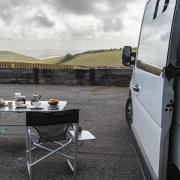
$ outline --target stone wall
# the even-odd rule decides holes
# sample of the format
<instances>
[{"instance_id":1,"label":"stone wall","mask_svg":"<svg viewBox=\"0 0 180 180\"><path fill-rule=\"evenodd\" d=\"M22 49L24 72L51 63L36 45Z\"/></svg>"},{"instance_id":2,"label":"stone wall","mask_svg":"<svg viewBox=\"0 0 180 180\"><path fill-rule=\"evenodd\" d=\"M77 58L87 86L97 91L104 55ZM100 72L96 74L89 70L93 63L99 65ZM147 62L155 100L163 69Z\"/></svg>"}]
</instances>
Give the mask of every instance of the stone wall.
<instances>
[{"instance_id":1,"label":"stone wall","mask_svg":"<svg viewBox=\"0 0 180 180\"><path fill-rule=\"evenodd\" d=\"M0 69L0 83L3 84L40 84L61 85L101 85L120 86L125 87L129 85L130 80L132 72L132 69L69 69L65 70L39 69L14 69L8 68L10 69Z\"/></svg>"}]
</instances>

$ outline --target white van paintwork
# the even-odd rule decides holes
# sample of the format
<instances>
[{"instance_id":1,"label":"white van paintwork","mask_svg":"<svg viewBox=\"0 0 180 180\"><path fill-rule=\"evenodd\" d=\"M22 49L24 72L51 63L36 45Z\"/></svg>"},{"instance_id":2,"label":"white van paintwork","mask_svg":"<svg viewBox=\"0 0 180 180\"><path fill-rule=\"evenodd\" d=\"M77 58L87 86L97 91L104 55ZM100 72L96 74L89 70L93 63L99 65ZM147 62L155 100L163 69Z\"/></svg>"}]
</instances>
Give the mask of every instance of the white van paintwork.
<instances>
[{"instance_id":1,"label":"white van paintwork","mask_svg":"<svg viewBox=\"0 0 180 180\"><path fill-rule=\"evenodd\" d=\"M174 83L178 83L177 78L174 82L174 77L170 78L166 77L166 69L169 63L175 64L176 51L173 49L177 48L178 40L174 37L176 33L178 35L180 44L180 25L178 33L177 21L180 20L180 4L179 0L151 0L147 2L142 23L136 58L136 63L134 67L130 85L130 94L132 101L133 113L131 127L136 140L149 171L152 179L163 180L167 180L167 168L170 161L180 170L180 94L178 98L177 92L180 91L180 79L179 82L179 88L174 88ZM174 100L176 105L179 104L178 113L173 112L173 106ZM179 101L175 100L177 96Z\"/></svg>"}]
</instances>

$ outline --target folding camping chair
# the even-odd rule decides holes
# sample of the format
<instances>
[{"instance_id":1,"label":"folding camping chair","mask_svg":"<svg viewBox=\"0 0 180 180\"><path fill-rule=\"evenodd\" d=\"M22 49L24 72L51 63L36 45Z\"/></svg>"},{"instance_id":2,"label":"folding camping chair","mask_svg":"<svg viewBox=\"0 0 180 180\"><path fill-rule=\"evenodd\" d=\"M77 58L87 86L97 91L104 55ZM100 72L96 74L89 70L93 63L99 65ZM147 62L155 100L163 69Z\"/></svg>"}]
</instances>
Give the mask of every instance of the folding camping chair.
<instances>
[{"instance_id":1,"label":"folding camping chair","mask_svg":"<svg viewBox=\"0 0 180 180\"><path fill-rule=\"evenodd\" d=\"M26 123L27 129L26 146L27 166L30 179L31 180L32 178L32 166L33 166L42 160L54 154L54 153L58 154L67 159L68 164L75 175L76 175L77 152L78 131L79 115L79 111L78 109L74 109L72 110L67 110L56 112L27 112L26 115ZM37 149L35 148L40 148L49 151L49 153L48 154L33 162L32 161L32 150ZM74 156L71 156L67 154L67 150L68 146L73 143L74 145ZM59 146L54 150L43 145L48 142L52 142ZM73 139L69 132L69 127L73 127L72 128L75 133L75 135ZM34 129L39 133L34 134ZM36 138L38 134L38 143Z\"/></svg>"}]
</instances>

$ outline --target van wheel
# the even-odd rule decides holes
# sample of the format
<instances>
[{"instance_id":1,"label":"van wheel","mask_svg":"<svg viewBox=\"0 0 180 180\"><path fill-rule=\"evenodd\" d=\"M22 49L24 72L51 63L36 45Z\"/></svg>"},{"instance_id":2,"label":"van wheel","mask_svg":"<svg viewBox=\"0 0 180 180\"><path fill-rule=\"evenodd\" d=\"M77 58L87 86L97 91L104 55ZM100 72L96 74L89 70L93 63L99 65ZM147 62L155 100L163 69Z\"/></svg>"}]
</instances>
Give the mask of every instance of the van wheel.
<instances>
[{"instance_id":1,"label":"van wheel","mask_svg":"<svg viewBox=\"0 0 180 180\"><path fill-rule=\"evenodd\" d=\"M126 102L126 119L129 126L132 124L133 116L133 112L132 101L131 97L129 97Z\"/></svg>"}]
</instances>

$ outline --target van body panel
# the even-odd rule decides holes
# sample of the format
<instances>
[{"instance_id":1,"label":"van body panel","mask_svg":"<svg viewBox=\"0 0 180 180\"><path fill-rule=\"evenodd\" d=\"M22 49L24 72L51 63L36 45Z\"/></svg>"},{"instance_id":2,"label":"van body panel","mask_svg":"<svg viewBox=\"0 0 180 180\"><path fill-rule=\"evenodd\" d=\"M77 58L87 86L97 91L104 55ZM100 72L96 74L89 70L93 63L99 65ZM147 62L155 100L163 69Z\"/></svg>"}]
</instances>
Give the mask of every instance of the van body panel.
<instances>
[{"instance_id":1,"label":"van body panel","mask_svg":"<svg viewBox=\"0 0 180 180\"><path fill-rule=\"evenodd\" d=\"M164 86L162 104L162 108L161 112L162 112L161 126L162 130L161 135L160 150L159 169L159 179L165 180L166 179L167 171L168 160L169 144L169 133L172 122L173 111L173 107L167 108L167 105L171 104L171 102L174 102L174 93L173 84L173 80L170 81L165 78L164 79ZM168 108L168 112L167 110Z\"/></svg>"},{"instance_id":2,"label":"van body panel","mask_svg":"<svg viewBox=\"0 0 180 180\"><path fill-rule=\"evenodd\" d=\"M164 0L160 0L160 9L156 8L158 0L152 0L147 3L145 10L139 40L138 50L136 59L136 65L134 69L130 85L133 108L133 115L132 128L142 153L146 157L145 160L149 167L151 167L151 172L153 179L164 180L166 179L166 175L168 155L169 137L169 132L172 120L173 109L166 106L174 100L174 93L172 81L168 81L164 74L163 69L166 67L169 53L169 47L171 40L171 35L176 4L176 0L170 0L167 9L161 13ZM154 15L155 8L158 10L155 17ZM138 88L138 92L134 87Z\"/></svg>"},{"instance_id":3,"label":"van body panel","mask_svg":"<svg viewBox=\"0 0 180 180\"><path fill-rule=\"evenodd\" d=\"M176 106L175 110L174 115L174 120L177 125L180 126L180 93L177 92L180 92L180 78L177 78L175 81L176 84L174 88L176 93L175 94L175 108Z\"/></svg>"},{"instance_id":4,"label":"van body panel","mask_svg":"<svg viewBox=\"0 0 180 180\"><path fill-rule=\"evenodd\" d=\"M159 167L160 149L161 132L161 128L153 121L152 123L152 119L142 106L139 101L135 98L133 102L137 105L132 109L138 113L136 113L132 114L134 115L133 127L136 131L137 136L138 136L144 150L148 159L150 162L157 177L158 177L159 173ZM146 119L146 122L144 122L144 119Z\"/></svg>"},{"instance_id":5,"label":"van body panel","mask_svg":"<svg viewBox=\"0 0 180 180\"><path fill-rule=\"evenodd\" d=\"M162 107L162 103L163 93L162 95L164 80L162 77L154 75L144 71L140 70L136 68L135 71L134 77L140 89L139 88L139 93L133 92L134 93L134 97L136 97L141 104L141 105L152 119L160 126L161 126L161 119L162 115L161 111Z\"/></svg>"},{"instance_id":6,"label":"van body panel","mask_svg":"<svg viewBox=\"0 0 180 180\"><path fill-rule=\"evenodd\" d=\"M134 127L132 126L134 125L131 126L132 130L131 132L133 132L132 135L133 142L135 147L135 149L140 161L144 175L146 178L146 180L158 180L156 175L155 174L152 166L146 154L145 150L144 150L141 142Z\"/></svg>"},{"instance_id":7,"label":"van body panel","mask_svg":"<svg viewBox=\"0 0 180 180\"><path fill-rule=\"evenodd\" d=\"M179 171L179 175L180 173L180 77L178 76L174 78L173 77L174 85L174 102L173 121L171 126L170 135L170 140L169 153L169 157L168 161L169 165L175 165L175 166ZM180 59L177 59L177 48L179 43L180 45L180 1L178 0L177 2L176 9L174 17L174 22L173 29L171 33L171 40L169 48L169 55L168 59L167 64L171 63L171 64L180 66Z\"/></svg>"},{"instance_id":8,"label":"van body panel","mask_svg":"<svg viewBox=\"0 0 180 180\"><path fill-rule=\"evenodd\" d=\"M180 172L180 126L177 124L175 124L173 128L173 136L172 141L172 145L171 149L172 147L172 153L171 151L172 155L171 160L173 164L177 165L176 166L179 170Z\"/></svg>"},{"instance_id":9,"label":"van body panel","mask_svg":"<svg viewBox=\"0 0 180 180\"><path fill-rule=\"evenodd\" d=\"M133 87L131 93L133 105L133 122L132 126L135 131L139 139L149 161L157 177L159 177L160 168L160 160L161 144L164 144L163 140L165 135L164 134L168 133L168 129L170 128L170 124L172 115L172 112L167 112L165 113L169 120L168 126L166 122L161 120L166 118L162 116L162 109L165 110L165 104L169 103L170 99L168 98L173 98L173 91L167 91L168 97L167 102L163 101L163 97L162 95L164 91L164 81L163 77L159 76L151 75L151 74L135 68L133 75L133 79L137 81L138 78L138 84L140 89L138 93L133 91Z\"/></svg>"}]
</instances>

